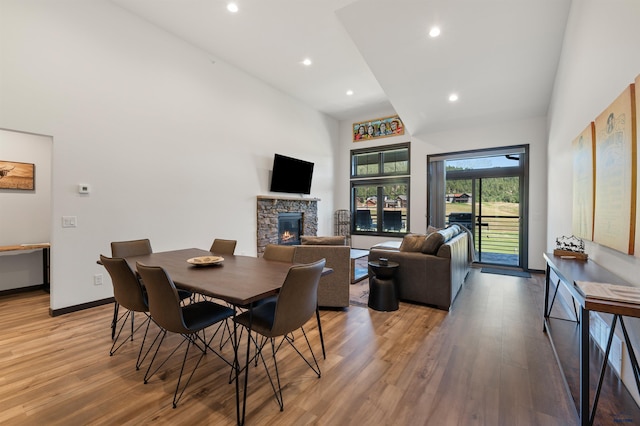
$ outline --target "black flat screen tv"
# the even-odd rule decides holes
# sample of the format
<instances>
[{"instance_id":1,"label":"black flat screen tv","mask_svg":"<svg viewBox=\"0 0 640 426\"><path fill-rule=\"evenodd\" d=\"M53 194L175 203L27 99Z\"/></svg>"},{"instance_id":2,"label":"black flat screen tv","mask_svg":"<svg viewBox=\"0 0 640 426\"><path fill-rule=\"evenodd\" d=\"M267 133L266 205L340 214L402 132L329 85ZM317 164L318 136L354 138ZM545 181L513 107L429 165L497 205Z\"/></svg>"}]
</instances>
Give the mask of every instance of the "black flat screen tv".
<instances>
[{"instance_id":1,"label":"black flat screen tv","mask_svg":"<svg viewBox=\"0 0 640 426\"><path fill-rule=\"evenodd\" d=\"M309 162L275 153L270 187L271 192L295 193L300 194L310 194L314 163Z\"/></svg>"}]
</instances>

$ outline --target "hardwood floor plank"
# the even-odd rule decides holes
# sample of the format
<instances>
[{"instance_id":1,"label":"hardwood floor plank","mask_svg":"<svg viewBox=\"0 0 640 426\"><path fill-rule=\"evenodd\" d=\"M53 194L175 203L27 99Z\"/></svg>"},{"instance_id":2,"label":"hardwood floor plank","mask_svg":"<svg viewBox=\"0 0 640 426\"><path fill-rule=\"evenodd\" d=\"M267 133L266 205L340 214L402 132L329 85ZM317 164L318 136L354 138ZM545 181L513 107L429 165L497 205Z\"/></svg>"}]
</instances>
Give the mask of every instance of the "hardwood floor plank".
<instances>
[{"instance_id":1,"label":"hardwood floor plank","mask_svg":"<svg viewBox=\"0 0 640 426\"><path fill-rule=\"evenodd\" d=\"M379 312L355 305L346 310L321 310L321 316L328 358L322 359L315 318L305 327L320 365L322 376L319 380L291 348L285 347L277 354L286 408L280 413L262 365L251 367L247 411L247 424L390 425L474 425L519 424L570 425L576 423L575 409L566 393L546 335L542 331L541 276L529 279L483 274L473 269L450 312L403 302L397 312ZM142 334L124 345L114 356L109 357L111 304L51 318L48 314L49 294L41 292L0 296L0 343L0 423L9 425L128 424L236 424L234 384L228 384L229 368L212 353L205 356L177 409L171 408L171 399L177 378L180 359L175 357L145 385L142 380L148 361L136 372L134 365ZM296 345L306 349L302 335L296 334ZM167 343L177 344L180 337L172 335ZM231 355L229 345L222 352Z\"/></svg>"}]
</instances>

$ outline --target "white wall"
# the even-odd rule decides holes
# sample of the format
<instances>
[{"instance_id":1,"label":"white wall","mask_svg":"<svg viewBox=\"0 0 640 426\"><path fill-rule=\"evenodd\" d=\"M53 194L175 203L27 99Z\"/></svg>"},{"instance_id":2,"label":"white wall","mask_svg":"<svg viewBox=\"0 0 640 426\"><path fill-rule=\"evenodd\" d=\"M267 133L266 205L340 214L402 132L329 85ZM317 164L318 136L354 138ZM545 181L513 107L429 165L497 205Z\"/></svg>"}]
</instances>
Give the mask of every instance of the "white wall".
<instances>
[{"instance_id":1,"label":"white wall","mask_svg":"<svg viewBox=\"0 0 640 426\"><path fill-rule=\"evenodd\" d=\"M350 173L351 169L350 160L350 150L357 149L410 142L412 137L406 131L404 135L381 138L369 141L363 141L353 142L353 132L352 134L353 123L371 120L377 118L386 117L396 115L393 109L384 109L377 110L373 109L369 115L356 117L351 120L344 120L340 122L340 147L336 150L335 163L335 177L334 202L336 210L341 209L350 210ZM375 237L369 236L353 235L351 244L353 248L368 249L375 244L392 239L388 237ZM411 195L414 196L413 183L414 177L412 176L410 184ZM412 158L411 167L413 168L415 162L415 158L412 151ZM414 220L411 216L411 227L414 228ZM413 203L411 206L411 214L413 211Z\"/></svg>"},{"instance_id":2,"label":"white wall","mask_svg":"<svg viewBox=\"0 0 640 426\"><path fill-rule=\"evenodd\" d=\"M336 163L338 172L336 182L343 182L342 187L336 189L336 208L349 208L349 151L353 149L411 141L410 222L410 232L425 233L427 228L426 208L427 202L427 155L524 144L530 144L530 189L529 198L530 202L529 263L529 268L543 270L545 266L542 256L545 246L546 224L546 121L544 117L505 123L490 123L480 128L462 128L455 130L412 137L408 135L356 143L352 142L351 128L353 123L384 116L394 115L394 111L385 111L378 115L371 115L340 123L340 135L343 145L340 163ZM352 246L362 248L368 248L379 242L389 240L387 237L354 236Z\"/></svg>"},{"instance_id":3,"label":"white wall","mask_svg":"<svg viewBox=\"0 0 640 426\"><path fill-rule=\"evenodd\" d=\"M547 198L549 207L548 211L547 250L555 248L555 238L562 235L570 235L572 228L572 141L631 83L640 72L640 56L638 52L640 41L640 3L636 0L573 0L559 68L555 83L554 94L549 113L548 177L549 185ZM590 259L631 283L640 286L640 233L636 225L635 256L626 255L587 241L586 250ZM626 358L623 367L623 380L634 397L640 402L629 362ZM640 322L626 317L626 324L637 352L640 332Z\"/></svg>"},{"instance_id":4,"label":"white wall","mask_svg":"<svg viewBox=\"0 0 640 426\"><path fill-rule=\"evenodd\" d=\"M549 208L548 214L547 249L552 250L555 246L555 237L572 234L572 141L631 83L640 72L640 57L638 53L640 42L640 3L636 0L613 0L609 1L584 0L573 2L554 91L554 95L549 114L548 178L549 182L548 200ZM640 285L640 232L636 231L636 257L626 255L592 243L587 243L587 251L591 259L611 270L628 281Z\"/></svg>"},{"instance_id":5,"label":"white wall","mask_svg":"<svg viewBox=\"0 0 640 426\"><path fill-rule=\"evenodd\" d=\"M320 198L318 233L331 234L334 148L337 137L337 122L266 85L235 68L219 61L213 64L208 55L106 1L57 0L0 0L0 76L0 127L51 135L54 139L53 150L51 309L58 309L113 296L105 270L95 263L100 253L110 254L109 241L149 237L155 251L188 247L208 248L214 237L238 239L237 253L256 255L256 196L268 194L269 173L275 151L316 163L311 197ZM60 228L62 215L78 216L78 228ZM91 185L90 195L79 195L76 188L79 183ZM93 286L93 275L105 273L105 286Z\"/></svg>"},{"instance_id":6,"label":"white wall","mask_svg":"<svg viewBox=\"0 0 640 426\"><path fill-rule=\"evenodd\" d=\"M0 189L0 246L33 243L49 242L51 230L51 164L52 138L48 136L24 133L0 129L0 160L33 163L35 167L35 189L32 191ZM39 285L43 283L41 250L35 251L0 252L0 291L10 289Z\"/></svg>"}]
</instances>

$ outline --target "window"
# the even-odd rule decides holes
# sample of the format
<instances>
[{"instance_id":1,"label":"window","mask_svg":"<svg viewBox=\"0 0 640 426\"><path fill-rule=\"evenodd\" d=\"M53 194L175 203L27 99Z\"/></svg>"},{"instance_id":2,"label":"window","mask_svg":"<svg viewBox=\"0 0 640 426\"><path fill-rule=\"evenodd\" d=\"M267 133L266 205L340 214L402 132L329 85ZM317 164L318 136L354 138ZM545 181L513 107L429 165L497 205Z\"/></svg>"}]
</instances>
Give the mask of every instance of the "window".
<instances>
[{"instance_id":1,"label":"window","mask_svg":"<svg viewBox=\"0 0 640 426\"><path fill-rule=\"evenodd\" d=\"M405 234L409 228L409 209L410 151L409 143L364 149L351 151L351 187L352 233L366 235Z\"/></svg>"}]
</instances>

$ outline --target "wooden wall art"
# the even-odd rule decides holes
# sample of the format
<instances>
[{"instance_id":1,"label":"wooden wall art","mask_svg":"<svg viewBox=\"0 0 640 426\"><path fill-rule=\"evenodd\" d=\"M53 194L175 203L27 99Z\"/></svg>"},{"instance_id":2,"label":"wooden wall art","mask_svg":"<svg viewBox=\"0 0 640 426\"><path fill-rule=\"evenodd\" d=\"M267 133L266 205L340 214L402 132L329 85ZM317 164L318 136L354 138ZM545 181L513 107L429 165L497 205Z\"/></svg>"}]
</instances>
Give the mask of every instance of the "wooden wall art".
<instances>
[{"instance_id":1,"label":"wooden wall art","mask_svg":"<svg viewBox=\"0 0 640 426\"><path fill-rule=\"evenodd\" d=\"M353 142L357 142L379 138L393 136L404 135L404 125L398 116L391 116L353 124Z\"/></svg>"},{"instance_id":2,"label":"wooden wall art","mask_svg":"<svg viewBox=\"0 0 640 426\"><path fill-rule=\"evenodd\" d=\"M35 164L7 161L0 160L0 189L34 190L35 186Z\"/></svg>"},{"instance_id":3,"label":"wooden wall art","mask_svg":"<svg viewBox=\"0 0 640 426\"><path fill-rule=\"evenodd\" d=\"M593 240L597 243L628 254L634 254L636 207L636 141L634 132L635 126L635 85L631 84L611 105L595 119L595 206Z\"/></svg>"},{"instance_id":4,"label":"wooden wall art","mask_svg":"<svg viewBox=\"0 0 640 426\"><path fill-rule=\"evenodd\" d=\"M595 140L595 126L592 121L587 128L572 142L573 156L573 216L572 220L573 228L572 232L574 236L584 240L593 240L594 209L594 194L595 190L594 181L594 165L593 156Z\"/></svg>"}]
</instances>

